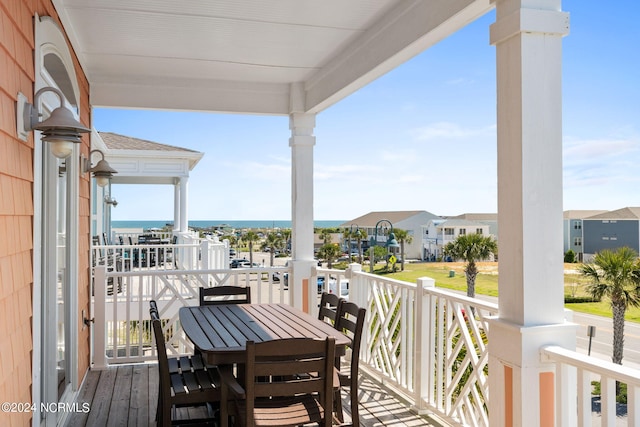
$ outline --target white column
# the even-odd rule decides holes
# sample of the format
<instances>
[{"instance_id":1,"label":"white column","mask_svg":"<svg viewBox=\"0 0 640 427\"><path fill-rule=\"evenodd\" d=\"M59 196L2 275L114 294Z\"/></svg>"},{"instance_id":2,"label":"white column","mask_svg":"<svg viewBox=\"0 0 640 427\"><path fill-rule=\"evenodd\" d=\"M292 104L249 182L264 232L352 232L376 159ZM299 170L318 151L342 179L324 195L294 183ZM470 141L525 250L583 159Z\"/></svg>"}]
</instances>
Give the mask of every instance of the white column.
<instances>
[{"instance_id":1,"label":"white column","mask_svg":"<svg viewBox=\"0 0 640 427\"><path fill-rule=\"evenodd\" d=\"M188 231L188 177L180 177L180 211L179 215L180 223L180 231L184 233Z\"/></svg>"},{"instance_id":2,"label":"white column","mask_svg":"<svg viewBox=\"0 0 640 427\"><path fill-rule=\"evenodd\" d=\"M313 217L313 148L315 144L315 137L313 133L315 125L315 114L292 113L289 120L291 133L290 144L292 155L292 241L293 284L289 282L290 302L297 308L303 308L303 279L308 279L311 275L311 268L314 264L313 253L314 222Z\"/></svg>"},{"instance_id":3,"label":"white column","mask_svg":"<svg viewBox=\"0 0 640 427\"><path fill-rule=\"evenodd\" d=\"M496 46L497 76L498 196L498 221L500 225L499 317L490 327L490 426L546 426L553 417L553 401L542 397L554 392L549 386L553 368L540 362L539 347L551 343L575 349L575 327L564 322L563 295L562 191L561 60L561 38L568 33L569 16L561 10L561 0L493 0L496 4L496 23L491 26L491 43Z\"/></svg>"},{"instance_id":4,"label":"white column","mask_svg":"<svg viewBox=\"0 0 640 427\"><path fill-rule=\"evenodd\" d=\"M174 233L181 231L180 214L180 205L181 207L180 198L180 180L175 178L174 185L174 222L173 220L174 226Z\"/></svg>"}]
</instances>

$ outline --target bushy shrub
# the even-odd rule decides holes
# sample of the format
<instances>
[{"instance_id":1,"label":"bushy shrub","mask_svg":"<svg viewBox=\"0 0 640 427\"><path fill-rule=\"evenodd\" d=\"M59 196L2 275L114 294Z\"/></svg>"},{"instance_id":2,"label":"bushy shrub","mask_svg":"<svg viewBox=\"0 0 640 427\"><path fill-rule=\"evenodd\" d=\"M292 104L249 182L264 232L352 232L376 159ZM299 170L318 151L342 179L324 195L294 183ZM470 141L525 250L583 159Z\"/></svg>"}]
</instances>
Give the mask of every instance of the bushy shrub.
<instances>
[{"instance_id":1,"label":"bushy shrub","mask_svg":"<svg viewBox=\"0 0 640 427\"><path fill-rule=\"evenodd\" d=\"M584 303L601 302L601 300L597 298L595 298L591 296L565 296L564 299L565 304L568 303Z\"/></svg>"},{"instance_id":2,"label":"bushy shrub","mask_svg":"<svg viewBox=\"0 0 640 427\"><path fill-rule=\"evenodd\" d=\"M574 251L570 249L564 254L564 263L575 263L576 261L576 255Z\"/></svg>"}]
</instances>

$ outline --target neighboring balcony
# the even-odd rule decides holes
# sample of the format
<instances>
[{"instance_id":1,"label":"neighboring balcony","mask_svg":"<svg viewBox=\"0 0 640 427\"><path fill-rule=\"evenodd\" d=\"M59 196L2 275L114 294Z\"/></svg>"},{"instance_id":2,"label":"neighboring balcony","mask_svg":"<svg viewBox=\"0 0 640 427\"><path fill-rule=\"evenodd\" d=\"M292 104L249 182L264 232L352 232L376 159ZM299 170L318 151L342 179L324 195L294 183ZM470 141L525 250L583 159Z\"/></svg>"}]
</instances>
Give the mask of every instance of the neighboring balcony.
<instances>
[{"instance_id":1,"label":"neighboring balcony","mask_svg":"<svg viewBox=\"0 0 640 427\"><path fill-rule=\"evenodd\" d=\"M309 280L306 302L310 313L315 316L320 292L348 288L344 295L367 311L360 361L362 378L380 388L383 395L396 396L395 403L415 414L426 415L450 425L489 426L489 409L508 407L508 396L501 402L491 402L489 392L490 328L498 313L498 305L436 288L433 278L422 278L413 284L362 272L360 264L352 264L346 271L315 268ZM227 284L251 286L254 302L290 303L287 277L292 273L287 267L196 269L178 269L174 267L137 267L127 271L100 266L95 267L93 354L94 370L157 360L149 328L148 304L151 299L158 301L161 317L166 321L167 345L174 354L188 354L194 350L183 332L178 319L178 308L198 304L198 287ZM585 356L569 349L544 346L538 349L540 359L553 371L550 396L541 396L555 413L552 417L558 426L619 425L640 425L640 371ZM626 415L616 417L616 380L627 385ZM206 259L210 251L224 250L224 243L204 243L197 258ZM591 389L594 381L600 383L599 410L594 413L595 404ZM374 403L364 400L377 394L362 393L361 404L365 408ZM170 249L179 254L179 244ZM428 418L416 417L425 423Z\"/></svg>"}]
</instances>

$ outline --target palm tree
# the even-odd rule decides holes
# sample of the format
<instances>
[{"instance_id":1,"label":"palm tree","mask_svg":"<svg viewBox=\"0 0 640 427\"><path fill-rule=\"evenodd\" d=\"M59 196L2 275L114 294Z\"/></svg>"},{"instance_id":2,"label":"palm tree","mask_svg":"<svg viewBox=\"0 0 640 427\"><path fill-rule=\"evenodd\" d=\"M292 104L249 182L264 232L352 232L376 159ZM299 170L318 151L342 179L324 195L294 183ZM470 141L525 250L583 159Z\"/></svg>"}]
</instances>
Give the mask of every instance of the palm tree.
<instances>
[{"instance_id":1,"label":"palm tree","mask_svg":"<svg viewBox=\"0 0 640 427\"><path fill-rule=\"evenodd\" d=\"M359 264L363 265L363 256L362 245L362 241L367 239L367 233L365 229L359 229L354 233L357 241L358 252L359 256Z\"/></svg>"},{"instance_id":2,"label":"palm tree","mask_svg":"<svg viewBox=\"0 0 640 427\"><path fill-rule=\"evenodd\" d=\"M341 250L338 244L327 243L319 248L318 253L318 257L326 260L327 264L327 268L332 269L332 262L340 256Z\"/></svg>"},{"instance_id":3,"label":"palm tree","mask_svg":"<svg viewBox=\"0 0 640 427\"><path fill-rule=\"evenodd\" d=\"M292 234L292 230L290 229L283 229L282 228L281 233L284 243L284 249L285 253L289 251L290 246L290 242Z\"/></svg>"},{"instance_id":4,"label":"palm tree","mask_svg":"<svg viewBox=\"0 0 640 427\"><path fill-rule=\"evenodd\" d=\"M445 254L457 260L462 260L466 262L464 270L466 276L467 288L467 296L471 297L475 297L475 280L478 273L476 262L488 259L493 254L497 254L497 243L492 237L474 233L469 234L461 234L453 241L448 243L444 249Z\"/></svg>"},{"instance_id":5,"label":"palm tree","mask_svg":"<svg viewBox=\"0 0 640 427\"><path fill-rule=\"evenodd\" d=\"M272 233L267 234L265 241L265 248L269 248L270 256L270 266L273 267L274 263L274 257L276 249L282 247L283 241L282 237L280 233L270 232Z\"/></svg>"},{"instance_id":6,"label":"palm tree","mask_svg":"<svg viewBox=\"0 0 640 427\"><path fill-rule=\"evenodd\" d=\"M320 237L325 245L331 243L332 241L332 236L331 229L325 228L320 231Z\"/></svg>"},{"instance_id":7,"label":"palm tree","mask_svg":"<svg viewBox=\"0 0 640 427\"><path fill-rule=\"evenodd\" d=\"M581 274L591 279L591 283L585 289L595 298L609 297L613 315L613 349L612 362L618 364L622 364L624 340L624 319L627 308L640 306L640 263L637 252L628 247L623 247L615 250L606 249L596 254L592 263L580 265L579 270Z\"/></svg>"},{"instance_id":8,"label":"palm tree","mask_svg":"<svg viewBox=\"0 0 640 427\"><path fill-rule=\"evenodd\" d=\"M394 232L396 239L400 245L401 265L401 271L404 271L405 255L404 247L405 243L410 244L412 243L413 237L407 230L395 228Z\"/></svg>"},{"instance_id":9,"label":"palm tree","mask_svg":"<svg viewBox=\"0 0 640 427\"><path fill-rule=\"evenodd\" d=\"M259 237L257 233L253 231L249 230L243 236L243 240L248 243L249 248L250 260L249 260L252 267L253 267L253 244L259 240Z\"/></svg>"},{"instance_id":10,"label":"palm tree","mask_svg":"<svg viewBox=\"0 0 640 427\"><path fill-rule=\"evenodd\" d=\"M349 229L350 228L345 228L343 231L343 239L347 241L345 245L346 249L346 252L350 262L351 262L351 244L352 238L355 233L356 232Z\"/></svg>"}]
</instances>

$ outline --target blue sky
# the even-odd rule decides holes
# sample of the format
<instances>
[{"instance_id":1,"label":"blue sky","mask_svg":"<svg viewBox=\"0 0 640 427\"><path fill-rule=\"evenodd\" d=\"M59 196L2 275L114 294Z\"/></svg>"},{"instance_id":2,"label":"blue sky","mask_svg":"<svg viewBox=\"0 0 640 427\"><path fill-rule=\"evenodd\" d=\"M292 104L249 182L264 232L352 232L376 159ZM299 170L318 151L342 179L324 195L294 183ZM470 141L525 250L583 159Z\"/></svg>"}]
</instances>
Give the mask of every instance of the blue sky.
<instances>
[{"instance_id":1,"label":"blue sky","mask_svg":"<svg viewBox=\"0 0 640 427\"><path fill-rule=\"evenodd\" d=\"M489 26L496 18L493 12L326 110L317 115L314 178L315 220L346 220L377 210L426 210L439 215L453 215L469 212L497 212L495 81L495 48L489 44ZM563 9L571 15L570 34L563 39L563 127L564 209L617 209L640 204L640 28L636 23L640 8L636 2L624 1L624 7L604 5L596 0L564 0ZM182 112L94 109L95 129L197 150L206 153L191 174L189 182L189 218L193 220L286 220L291 218L289 129L287 117L255 116ZM112 194L120 203L112 212L113 220L171 220L173 216L173 189L168 186L113 185Z\"/></svg>"}]
</instances>

